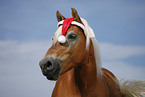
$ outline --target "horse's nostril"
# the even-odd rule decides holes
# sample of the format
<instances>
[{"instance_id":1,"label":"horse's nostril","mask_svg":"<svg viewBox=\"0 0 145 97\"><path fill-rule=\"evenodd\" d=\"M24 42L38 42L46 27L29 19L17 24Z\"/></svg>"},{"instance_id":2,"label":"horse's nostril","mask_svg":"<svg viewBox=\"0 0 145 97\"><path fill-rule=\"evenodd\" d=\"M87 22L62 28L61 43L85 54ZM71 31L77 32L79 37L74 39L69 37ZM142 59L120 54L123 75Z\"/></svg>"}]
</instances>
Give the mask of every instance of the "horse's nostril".
<instances>
[{"instance_id":1,"label":"horse's nostril","mask_svg":"<svg viewBox=\"0 0 145 97\"><path fill-rule=\"evenodd\" d=\"M49 61L47 61L46 65L45 63L46 68L50 70L51 69L53 68L53 63Z\"/></svg>"}]
</instances>

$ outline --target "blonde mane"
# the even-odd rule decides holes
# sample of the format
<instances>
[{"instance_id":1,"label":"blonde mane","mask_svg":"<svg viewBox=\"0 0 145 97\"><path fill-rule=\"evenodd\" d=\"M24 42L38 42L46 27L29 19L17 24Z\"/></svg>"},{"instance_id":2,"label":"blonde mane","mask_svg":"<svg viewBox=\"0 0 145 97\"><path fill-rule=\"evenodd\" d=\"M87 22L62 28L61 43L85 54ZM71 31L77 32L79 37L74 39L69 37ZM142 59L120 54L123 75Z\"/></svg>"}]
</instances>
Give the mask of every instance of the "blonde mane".
<instances>
[{"instance_id":1,"label":"blonde mane","mask_svg":"<svg viewBox=\"0 0 145 97\"><path fill-rule=\"evenodd\" d=\"M126 95L124 96L127 97L145 97L145 80L135 81L137 80L124 80L126 81L122 80L120 82L120 86L122 94Z\"/></svg>"},{"instance_id":2,"label":"blonde mane","mask_svg":"<svg viewBox=\"0 0 145 97\"><path fill-rule=\"evenodd\" d=\"M86 30L86 38L87 36L86 43L86 49L88 50L90 43L90 38L92 40L94 51L95 58L96 64L97 74L98 76L96 77L101 77L102 74L100 73L102 73L101 68L101 62L100 49L97 41L93 30L88 24L86 20L82 18L81 19L82 21L85 26Z\"/></svg>"}]
</instances>

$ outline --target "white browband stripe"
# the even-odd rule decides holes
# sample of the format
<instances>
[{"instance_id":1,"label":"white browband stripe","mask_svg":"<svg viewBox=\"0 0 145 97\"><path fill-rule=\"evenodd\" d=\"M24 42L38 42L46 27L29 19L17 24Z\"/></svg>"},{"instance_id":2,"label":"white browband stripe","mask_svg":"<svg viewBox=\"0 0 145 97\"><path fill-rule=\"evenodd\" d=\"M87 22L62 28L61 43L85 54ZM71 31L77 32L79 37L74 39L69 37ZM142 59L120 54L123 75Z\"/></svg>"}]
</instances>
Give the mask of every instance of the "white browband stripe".
<instances>
[{"instance_id":1,"label":"white browband stripe","mask_svg":"<svg viewBox=\"0 0 145 97\"><path fill-rule=\"evenodd\" d=\"M86 29L84 25L78 22L74 21L72 21L71 24L78 26L84 30L84 34L86 35ZM59 25L63 25L64 20L63 20L59 22L58 21L57 28Z\"/></svg>"},{"instance_id":2,"label":"white browband stripe","mask_svg":"<svg viewBox=\"0 0 145 97\"><path fill-rule=\"evenodd\" d=\"M71 24L76 25L83 29L84 31L85 36L86 34L86 30L84 25L78 22L74 21L72 21Z\"/></svg>"},{"instance_id":3,"label":"white browband stripe","mask_svg":"<svg viewBox=\"0 0 145 97\"><path fill-rule=\"evenodd\" d=\"M58 21L57 28L58 26L63 24L64 20L63 20L59 22Z\"/></svg>"}]
</instances>

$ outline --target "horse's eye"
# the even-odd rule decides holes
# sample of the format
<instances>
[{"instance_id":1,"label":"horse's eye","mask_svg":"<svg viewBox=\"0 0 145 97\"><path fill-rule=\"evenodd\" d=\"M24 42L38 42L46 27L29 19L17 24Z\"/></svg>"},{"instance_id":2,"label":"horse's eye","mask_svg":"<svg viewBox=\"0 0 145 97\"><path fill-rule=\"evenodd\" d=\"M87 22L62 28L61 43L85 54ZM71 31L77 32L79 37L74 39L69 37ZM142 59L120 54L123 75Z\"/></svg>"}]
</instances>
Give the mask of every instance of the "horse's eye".
<instances>
[{"instance_id":1,"label":"horse's eye","mask_svg":"<svg viewBox=\"0 0 145 97\"><path fill-rule=\"evenodd\" d=\"M77 35L73 33L68 35L68 39L73 40L75 40L77 37Z\"/></svg>"}]
</instances>

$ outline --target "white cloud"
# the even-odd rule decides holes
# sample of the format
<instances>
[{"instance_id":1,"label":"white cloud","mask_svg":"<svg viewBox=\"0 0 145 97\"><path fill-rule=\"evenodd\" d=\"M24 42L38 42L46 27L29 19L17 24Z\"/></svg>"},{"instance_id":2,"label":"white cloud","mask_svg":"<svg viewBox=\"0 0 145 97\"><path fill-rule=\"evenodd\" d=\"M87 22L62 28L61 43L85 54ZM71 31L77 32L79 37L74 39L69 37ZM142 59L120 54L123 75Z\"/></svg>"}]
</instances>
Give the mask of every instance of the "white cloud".
<instances>
[{"instance_id":1,"label":"white cloud","mask_svg":"<svg viewBox=\"0 0 145 97\"><path fill-rule=\"evenodd\" d=\"M101 55L105 60L111 60L122 59L129 58L135 56L140 56L145 55L145 46L136 46L128 45L130 46L126 45L117 45L109 43L100 43Z\"/></svg>"},{"instance_id":2,"label":"white cloud","mask_svg":"<svg viewBox=\"0 0 145 97\"><path fill-rule=\"evenodd\" d=\"M117 45L110 43L100 43L100 48L101 54L103 61L102 63L103 67L108 69L112 72L118 77L116 78L123 79L137 79L135 80L144 79L145 77L145 66L141 65L143 66L139 66L132 64L132 65L128 63L123 61L123 59L125 59L133 57L140 57L145 56L145 46L141 46L127 45Z\"/></svg>"},{"instance_id":3,"label":"white cloud","mask_svg":"<svg viewBox=\"0 0 145 97\"><path fill-rule=\"evenodd\" d=\"M47 79L43 76L39 67L39 62L49 47L50 46L50 42L45 40L41 41L25 42L20 43L17 41L9 40L5 40L7 41L0 41L0 79L1 77L0 84L0 95L3 97L11 97L9 96L16 97L41 97L39 96L48 97L46 96L50 97L52 91L54 86L55 82L47 81Z\"/></svg>"},{"instance_id":4,"label":"white cloud","mask_svg":"<svg viewBox=\"0 0 145 97\"><path fill-rule=\"evenodd\" d=\"M125 62L119 61L113 61L109 62L105 62L103 63L103 67L111 71L119 80L122 79L128 79L137 80L141 80L145 79L145 65L144 67L142 66L136 66L129 64Z\"/></svg>"},{"instance_id":5,"label":"white cloud","mask_svg":"<svg viewBox=\"0 0 145 97\"><path fill-rule=\"evenodd\" d=\"M42 74L40 69L39 66L39 62L50 46L51 42L47 40L38 41L24 42L20 42L13 40L1 40L0 43L0 79L1 77L0 84L0 92L1 96L5 97L9 97L11 96L15 97L19 97L23 94L23 97L39 97L41 96L46 97L51 95L55 82L48 81ZM128 58L134 56L140 56L145 55L144 48L144 46L123 46L125 45L120 46L108 43L100 43L102 56L104 58L108 60L104 62L103 63L103 67L104 67L112 71L119 79L123 78L138 79L144 79L145 73L145 67L143 67L133 66L129 64L122 61L121 60L121 59ZM116 61L116 59L118 60L120 61Z\"/></svg>"}]
</instances>

